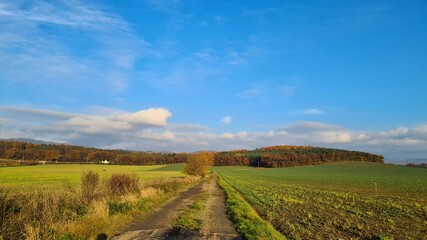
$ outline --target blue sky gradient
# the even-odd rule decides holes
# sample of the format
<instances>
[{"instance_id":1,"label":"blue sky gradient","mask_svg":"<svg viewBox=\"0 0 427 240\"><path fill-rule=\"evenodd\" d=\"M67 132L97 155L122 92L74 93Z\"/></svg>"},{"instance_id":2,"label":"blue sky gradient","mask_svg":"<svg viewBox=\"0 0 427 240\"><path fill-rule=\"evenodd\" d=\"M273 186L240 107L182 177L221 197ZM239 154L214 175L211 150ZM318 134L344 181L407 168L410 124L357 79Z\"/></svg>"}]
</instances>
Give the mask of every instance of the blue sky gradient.
<instances>
[{"instance_id":1,"label":"blue sky gradient","mask_svg":"<svg viewBox=\"0 0 427 240\"><path fill-rule=\"evenodd\" d=\"M6 1L0 2L0 138L25 137L99 147L147 150L191 151L205 149L223 150L237 148L253 148L276 144L314 145L368 151L385 155L388 159L427 158L427 29L427 2L423 1L203 1L158 0L140 1Z\"/></svg>"}]
</instances>

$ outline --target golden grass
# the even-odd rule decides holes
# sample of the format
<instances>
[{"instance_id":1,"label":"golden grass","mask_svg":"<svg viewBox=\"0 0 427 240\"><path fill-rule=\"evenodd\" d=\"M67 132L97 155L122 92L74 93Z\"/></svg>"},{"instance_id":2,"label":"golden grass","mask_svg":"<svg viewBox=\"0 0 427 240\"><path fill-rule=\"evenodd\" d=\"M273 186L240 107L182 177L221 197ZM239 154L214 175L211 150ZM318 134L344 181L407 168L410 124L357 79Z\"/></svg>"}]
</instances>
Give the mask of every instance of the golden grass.
<instances>
[{"instance_id":1,"label":"golden grass","mask_svg":"<svg viewBox=\"0 0 427 240\"><path fill-rule=\"evenodd\" d=\"M41 239L96 239L98 235L111 236L125 227L130 223L142 217L152 208L158 206L187 187L194 185L198 178L190 177L186 178L173 178L141 181L143 186L136 191L125 191L118 194L111 194L107 180L101 180L89 202L80 188L72 187L66 184L45 190L34 190L26 193L16 192L0 187L0 239L28 239L32 240Z\"/></svg>"}]
</instances>

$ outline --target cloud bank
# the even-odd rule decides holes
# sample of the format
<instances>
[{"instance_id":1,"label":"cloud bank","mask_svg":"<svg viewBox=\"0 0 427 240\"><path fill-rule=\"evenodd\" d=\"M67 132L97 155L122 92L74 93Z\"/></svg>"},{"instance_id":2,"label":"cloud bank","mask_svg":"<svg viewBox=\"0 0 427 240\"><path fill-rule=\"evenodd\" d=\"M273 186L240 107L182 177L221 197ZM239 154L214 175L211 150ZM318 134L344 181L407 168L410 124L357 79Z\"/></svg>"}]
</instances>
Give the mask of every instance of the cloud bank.
<instances>
[{"instance_id":1,"label":"cloud bank","mask_svg":"<svg viewBox=\"0 0 427 240\"><path fill-rule=\"evenodd\" d=\"M249 149L271 145L308 145L366 151L384 155L390 159L421 158L427 156L427 124L421 124L412 128L404 127L374 132L352 130L339 126L319 122L305 121L299 121L261 132L250 132L246 131L232 132L214 132L206 126L191 123L179 124L172 124L167 122L173 114L168 110L163 108L152 108L131 112L112 110L95 115L90 114L74 113L20 107L2 106L0 110L0 138L10 138L21 137L106 148L116 148L136 150L167 151L178 151Z\"/></svg>"}]
</instances>

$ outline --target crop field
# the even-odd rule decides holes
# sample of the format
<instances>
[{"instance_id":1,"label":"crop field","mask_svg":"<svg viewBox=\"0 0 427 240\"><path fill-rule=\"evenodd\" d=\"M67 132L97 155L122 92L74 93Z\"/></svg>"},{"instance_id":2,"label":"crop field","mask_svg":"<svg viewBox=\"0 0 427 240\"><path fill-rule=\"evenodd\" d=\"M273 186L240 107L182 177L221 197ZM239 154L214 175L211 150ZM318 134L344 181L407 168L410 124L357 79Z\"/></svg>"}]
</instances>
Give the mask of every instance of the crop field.
<instances>
[{"instance_id":1,"label":"crop field","mask_svg":"<svg viewBox=\"0 0 427 240\"><path fill-rule=\"evenodd\" d=\"M264 219L268 221L285 236L290 239L334 239L338 238L349 239L426 239L427 233L427 169L373 163L357 162L344 162L341 163L311 166L270 169L243 167L217 167L213 170L226 182L240 193Z\"/></svg>"},{"instance_id":2,"label":"crop field","mask_svg":"<svg viewBox=\"0 0 427 240\"><path fill-rule=\"evenodd\" d=\"M141 181L158 178L168 178L185 177L186 175L182 173L183 164L167 165L137 166L109 165L87 164L49 164L45 165L28 166L16 167L0 167L0 186L14 189L14 191L21 191L26 192L29 190L35 190L56 188L61 185L75 187L80 184L81 173L91 170L99 173L101 179L105 179L113 173L126 173L136 175Z\"/></svg>"}]
</instances>

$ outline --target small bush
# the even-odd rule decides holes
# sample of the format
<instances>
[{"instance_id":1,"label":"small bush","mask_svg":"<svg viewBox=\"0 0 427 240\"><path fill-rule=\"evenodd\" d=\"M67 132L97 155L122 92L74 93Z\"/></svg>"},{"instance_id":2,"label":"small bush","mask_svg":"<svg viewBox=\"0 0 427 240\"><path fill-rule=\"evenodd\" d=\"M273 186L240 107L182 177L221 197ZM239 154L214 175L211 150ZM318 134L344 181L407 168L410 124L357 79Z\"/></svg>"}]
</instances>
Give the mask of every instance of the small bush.
<instances>
[{"instance_id":1,"label":"small bush","mask_svg":"<svg viewBox=\"0 0 427 240\"><path fill-rule=\"evenodd\" d=\"M112 174L110 178L108 179L107 184L108 189L111 195L116 196L125 195L123 194L130 193L135 193L139 192L139 179L138 177L127 174Z\"/></svg>"},{"instance_id":2,"label":"small bush","mask_svg":"<svg viewBox=\"0 0 427 240\"><path fill-rule=\"evenodd\" d=\"M205 177L208 174L209 170L213 163L213 154L205 152L203 153L195 153L188 156L187 163L184 169L184 172L190 175Z\"/></svg>"},{"instance_id":3,"label":"small bush","mask_svg":"<svg viewBox=\"0 0 427 240\"><path fill-rule=\"evenodd\" d=\"M91 170L88 171L81 174L81 185L82 197L83 201L87 202L91 202L96 196L96 192L100 182L98 173Z\"/></svg>"}]
</instances>

